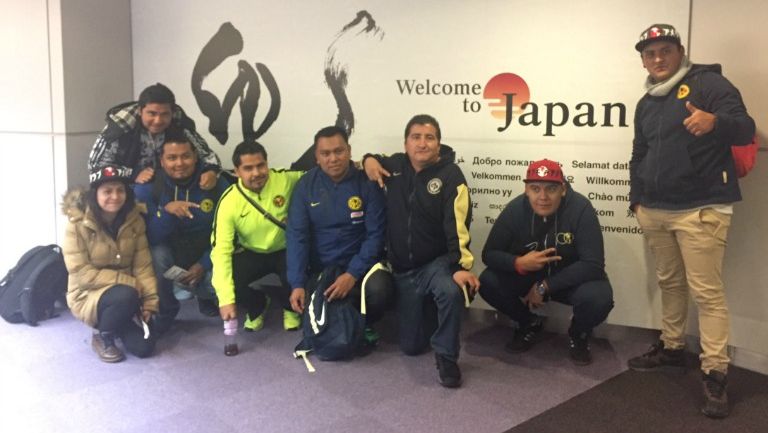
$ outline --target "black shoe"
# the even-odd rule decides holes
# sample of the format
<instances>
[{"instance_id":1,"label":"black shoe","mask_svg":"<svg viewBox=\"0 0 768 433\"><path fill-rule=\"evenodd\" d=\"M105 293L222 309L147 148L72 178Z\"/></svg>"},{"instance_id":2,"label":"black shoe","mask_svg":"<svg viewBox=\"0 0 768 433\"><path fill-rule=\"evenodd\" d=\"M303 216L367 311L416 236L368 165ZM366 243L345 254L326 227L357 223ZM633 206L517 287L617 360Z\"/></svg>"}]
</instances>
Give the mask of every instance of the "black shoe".
<instances>
[{"instance_id":1,"label":"black shoe","mask_svg":"<svg viewBox=\"0 0 768 433\"><path fill-rule=\"evenodd\" d=\"M462 382L461 373L457 363L439 354L435 353L436 367L439 372L439 382L443 387L450 388L456 388L460 387Z\"/></svg>"},{"instance_id":2,"label":"black shoe","mask_svg":"<svg viewBox=\"0 0 768 433\"><path fill-rule=\"evenodd\" d=\"M103 362L114 363L123 361L125 357L124 353L115 345L114 336L111 332L95 332L92 337L92 348Z\"/></svg>"},{"instance_id":3,"label":"black shoe","mask_svg":"<svg viewBox=\"0 0 768 433\"><path fill-rule=\"evenodd\" d=\"M505 351L512 353L521 353L529 350L536 343L543 328L543 317L536 316L530 323L523 327L516 329L514 332L513 338L505 345Z\"/></svg>"},{"instance_id":4,"label":"black shoe","mask_svg":"<svg viewBox=\"0 0 768 433\"><path fill-rule=\"evenodd\" d=\"M729 414L729 409L727 393L727 378L726 374L712 369L709 374L702 373L702 380L704 395L704 403L701 408L701 412L705 415L712 418L726 418Z\"/></svg>"},{"instance_id":5,"label":"black shoe","mask_svg":"<svg viewBox=\"0 0 768 433\"><path fill-rule=\"evenodd\" d=\"M574 364L582 366L590 364L592 361L589 344L589 338L588 334L583 332L574 336L570 336L569 354L571 359Z\"/></svg>"},{"instance_id":6,"label":"black shoe","mask_svg":"<svg viewBox=\"0 0 768 433\"><path fill-rule=\"evenodd\" d=\"M649 351L639 356L632 358L628 361L628 367L636 371L648 371L656 369L674 369L680 371L685 369L685 357L683 349L665 349L663 341L659 340L658 342L652 345Z\"/></svg>"},{"instance_id":7,"label":"black shoe","mask_svg":"<svg viewBox=\"0 0 768 433\"><path fill-rule=\"evenodd\" d=\"M197 299L199 312L205 316L210 317L215 317L219 316L219 310L217 302L215 299L202 299L198 297Z\"/></svg>"}]
</instances>

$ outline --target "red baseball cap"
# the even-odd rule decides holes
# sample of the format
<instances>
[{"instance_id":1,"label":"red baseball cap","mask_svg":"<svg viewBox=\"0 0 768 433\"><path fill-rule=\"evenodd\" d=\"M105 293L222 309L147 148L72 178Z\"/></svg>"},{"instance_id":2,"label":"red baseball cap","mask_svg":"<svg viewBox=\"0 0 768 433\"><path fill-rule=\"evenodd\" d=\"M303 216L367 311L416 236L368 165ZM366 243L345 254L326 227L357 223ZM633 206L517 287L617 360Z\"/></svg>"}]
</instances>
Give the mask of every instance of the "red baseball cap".
<instances>
[{"instance_id":1,"label":"red baseball cap","mask_svg":"<svg viewBox=\"0 0 768 433\"><path fill-rule=\"evenodd\" d=\"M524 182L550 182L565 183L564 175L561 167L558 162L545 159L533 162L529 165Z\"/></svg>"}]
</instances>

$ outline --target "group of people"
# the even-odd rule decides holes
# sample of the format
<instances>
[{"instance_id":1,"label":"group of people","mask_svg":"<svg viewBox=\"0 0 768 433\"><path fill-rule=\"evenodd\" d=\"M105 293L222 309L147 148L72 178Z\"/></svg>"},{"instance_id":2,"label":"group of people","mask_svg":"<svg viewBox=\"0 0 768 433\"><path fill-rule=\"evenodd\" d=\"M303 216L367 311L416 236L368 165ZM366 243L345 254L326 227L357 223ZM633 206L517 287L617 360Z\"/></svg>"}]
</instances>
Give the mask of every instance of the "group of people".
<instances>
[{"instance_id":1,"label":"group of people","mask_svg":"<svg viewBox=\"0 0 768 433\"><path fill-rule=\"evenodd\" d=\"M179 309L178 292L192 292L202 314L240 321L244 330L259 331L273 296L282 309L285 330L300 329L302 315L319 275L333 267L339 276L322 291L329 301L364 305L367 346L375 347L378 336L373 326L394 303L397 315L399 346L408 356L434 349L439 384L453 389L463 381L458 363L462 312L477 293L517 324L505 348L516 353L531 349L543 329L543 317L534 312L550 300L572 305L569 356L576 365L591 363L589 336L613 308L613 291L606 273L602 232L592 203L569 186L560 164L547 158L530 164L525 175L524 192L510 202L495 221L481 255L487 269L474 275L469 231L472 208L468 185L451 148L442 144L439 121L425 113L409 119L404 131L404 152L387 156L368 154L357 164L353 163L347 131L334 125L320 129L314 137L315 166L305 171L270 169L265 146L247 139L235 147L232 158L236 178L231 184L221 174L221 165L165 85L158 83L142 91L138 101L119 105L107 113L107 124L96 141L89 163L90 188L69 191L63 204L70 221L63 249L70 276L67 300L73 314L93 328L92 348L104 362L119 362L126 356L114 342L119 338L128 352L140 357L150 356L157 338L169 330ZM749 143L755 129L737 90L721 75L719 66L691 65L674 27L658 23L645 30L635 46L648 73L647 92L637 105L630 171L630 203L655 258L663 306L662 337L648 352L629 361L629 368L642 371L685 366L683 351L689 291L699 308L705 415L716 417L727 416L728 315L720 272L733 202L741 200L729 146ZM268 294L252 284L269 273L278 275L280 290Z\"/></svg>"}]
</instances>

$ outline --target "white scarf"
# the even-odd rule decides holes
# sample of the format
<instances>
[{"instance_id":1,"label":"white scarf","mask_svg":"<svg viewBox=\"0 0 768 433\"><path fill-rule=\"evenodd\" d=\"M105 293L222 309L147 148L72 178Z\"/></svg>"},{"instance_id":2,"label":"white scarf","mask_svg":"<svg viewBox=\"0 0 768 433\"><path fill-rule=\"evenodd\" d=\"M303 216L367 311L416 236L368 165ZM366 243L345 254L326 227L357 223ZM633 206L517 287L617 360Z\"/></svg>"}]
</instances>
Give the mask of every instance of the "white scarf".
<instances>
[{"instance_id":1,"label":"white scarf","mask_svg":"<svg viewBox=\"0 0 768 433\"><path fill-rule=\"evenodd\" d=\"M666 96L688 72L691 69L692 65L686 56L683 56L680 66L677 72L668 79L658 83L654 83L650 75L647 78L644 85L647 93L653 96Z\"/></svg>"}]
</instances>

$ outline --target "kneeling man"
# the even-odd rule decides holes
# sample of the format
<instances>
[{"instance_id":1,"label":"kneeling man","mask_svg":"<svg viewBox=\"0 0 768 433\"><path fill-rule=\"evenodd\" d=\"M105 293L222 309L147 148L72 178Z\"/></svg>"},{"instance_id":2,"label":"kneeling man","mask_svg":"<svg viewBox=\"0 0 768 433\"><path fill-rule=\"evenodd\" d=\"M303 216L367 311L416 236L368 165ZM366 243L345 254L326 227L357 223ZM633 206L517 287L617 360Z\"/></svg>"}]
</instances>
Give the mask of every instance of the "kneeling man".
<instances>
[{"instance_id":1,"label":"kneeling man","mask_svg":"<svg viewBox=\"0 0 768 433\"><path fill-rule=\"evenodd\" d=\"M570 189L558 162L545 159L529 164L525 180L525 192L511 201L501 213L492 228L481 257L488 268L481 274L480 294L488 303L517 322L518 328L505 349L514 353L526 351L531 348L542 328L542 317L529 311L543 306L550 299L573 306L573 315L569 329L570 343L570 357L575 364L585 365L591 362L588 340L593 328L603 322L613 307L612 289L604 270L604 248L601 230L594 208L586 197Z\"/></svg>"},{"instance_id":2,"label":"kneeling man","mask_svg":"<svg viewBox=\"0 0 768 433\"><path fill-rule=\"evenodd\" d=\"M289 212L287 232L287 277L292 289L290 300L294 312L303 313L307 295L305 289L311 280L317 280L318 275L328 267L336 266L345 271L324 292L329 301L342 300L349 297L366 315L366 342L371 349L379 338L370 326L382 317L393 296L394 289L388 276L370 278L379 268L374 266L383 258L386 219L384 194L375 182L369 181L364 172L355 168L351 161L351 149L345 129L330 125L317 132L314 142L315 154L318 166L309 171L299 180L293 195ZM364 293L366 310L359 301Z\"/></svg>"}]
</instances>

